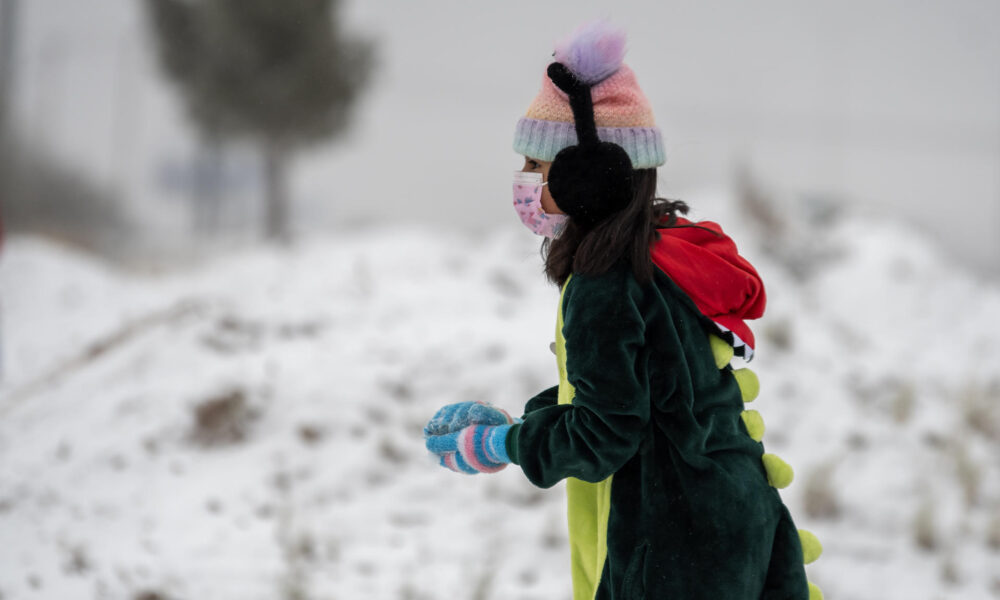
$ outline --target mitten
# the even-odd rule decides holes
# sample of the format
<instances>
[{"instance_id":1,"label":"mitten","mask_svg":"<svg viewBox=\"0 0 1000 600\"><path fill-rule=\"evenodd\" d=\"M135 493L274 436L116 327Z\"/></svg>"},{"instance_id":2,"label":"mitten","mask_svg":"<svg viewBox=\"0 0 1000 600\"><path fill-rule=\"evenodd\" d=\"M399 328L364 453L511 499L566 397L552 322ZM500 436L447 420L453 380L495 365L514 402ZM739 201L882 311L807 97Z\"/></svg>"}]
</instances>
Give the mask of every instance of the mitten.
<instances>
[{"instance_id":1,"label":"mitten","mask_svg":"<svg viewBox=\"0 0 1000 600\"><path fill-rule=\"evenodd\" d=\"M492 473L502 470L511 462L506 450L506 438L512 424L494 426L486 425L471 425L454 432L427 436L425 445L429 451L439 456L441 465L454 471L468 474L485 473Z\"/></svg>"},{"instance_id":2,"label":"mitten","mask_svg":"<svg viewBox=\"0 0 1000 600\"><path fill-rule=\"evenodd\" d=\"M424 436L439 435L456 432L470 425L476 424L485 425L501 425L521 422L521 420L513 418L503 409L478 401L467 401L444 406L435 413L428 422L424 429Z\"/></svg>"}]
</instances>

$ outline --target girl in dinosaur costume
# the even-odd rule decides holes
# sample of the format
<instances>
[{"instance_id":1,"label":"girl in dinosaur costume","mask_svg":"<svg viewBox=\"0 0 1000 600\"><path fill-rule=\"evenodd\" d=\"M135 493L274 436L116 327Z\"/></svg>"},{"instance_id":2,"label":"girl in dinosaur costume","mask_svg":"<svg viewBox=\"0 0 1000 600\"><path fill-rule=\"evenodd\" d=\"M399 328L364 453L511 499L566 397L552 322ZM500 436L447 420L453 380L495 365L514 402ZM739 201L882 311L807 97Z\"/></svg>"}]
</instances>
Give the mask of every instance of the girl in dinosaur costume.
<instances>
[{"instance_id":1,"label":"girl in dinosaur costume","mask_svg":"<svg viewBox=\"0 0 1000 600\"><path fill-rule=\"evenodd\" d=\"M819 556L820 544L810 532L797 529L777 490L790 484L793 470L778 456L764 452L762 415L743 406L756 398L759 384L752 370L730 366L731 358L753 359L754 337L745 320L762 316L766 297L760 277L718 225L710 221L692 222L676 214L689 212L686 203L655 198L656 167L665 162L662 137L632 70L623 63L625 35L600 21L584 25L557 46L538 94L516 126L514 148L526 161L514 180L514 205L524 225L544 237L546 276L561 287L555 330L559 382L528 400L521 418L482 402L463 402L442 407L424 429L427 449L440 457L440 465L462 473L492 473L516 463L533 484L546 489L566 478L573 600L819 600L823 594L806 577L804 565Z\"/></svg>"}]
</instances>

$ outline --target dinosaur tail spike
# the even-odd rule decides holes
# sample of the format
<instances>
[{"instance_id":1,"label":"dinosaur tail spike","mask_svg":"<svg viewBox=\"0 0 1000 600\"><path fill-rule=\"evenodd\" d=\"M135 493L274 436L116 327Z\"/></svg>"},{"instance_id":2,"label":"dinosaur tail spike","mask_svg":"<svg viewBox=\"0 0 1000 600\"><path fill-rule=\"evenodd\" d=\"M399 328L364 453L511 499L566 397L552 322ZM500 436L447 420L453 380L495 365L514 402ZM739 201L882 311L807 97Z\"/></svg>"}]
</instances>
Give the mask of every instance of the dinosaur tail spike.
<instances>
[{"instance_id":1,"label":"dinosaur tail spike","mask_svg":"<svg viewBox=\"0 0 1000 600\"><path fill-rule=\"evenodd\" d=\"M777 455L772 453L764 453L762 457L762 461L764 465L769 483L775 488L782 489L788 486L792 482L794 475L792 467Z\"/></svg>"},{"instance_id":2,"label":"dinosaur tail spike","mask_svg":"<svg viewBox=\"0 0 1000 600\"><path fill-rule=\"evenodd\" d=\"M809 600L823 600L824 598L823 594L819 587L813 582L808 582L809 594Z\"/></svg>"},{"instance_id":3,"label":"dinosaur tail spike","mask_svg":"<svg viewBox=\"0 0 1000 600\"><path fill-rule=\"evenodd\" d=\"M823 548L817 537L810 531L803 529L798 530L803 551L803 560L804 564L810 564L819 558L822 554Z\"/></svg>"},{"instance_id":4,"label":"dinosaur tail spike","mask_svg":"<svg viewBox=\"0 0 1000 600\"><path fill-rule=\"evenodd\" d=\"M756 374L748 368L735 369L731 372L736 379L741 391L744 402L751 402L756 399L759 394L760 386L759 380Z\"/></svg>"},{"instance_id":5,"label":"dinosaur tail spike","mask_svg":"<svg viewBox=\"0 0 1000 600\"><path fill-rule=\"evenodd\" d=\"M762 440L765 428L763 419L759 412L755 410L745 410L740 414L749 435L753 439L758 442Z\"/></svg>"},{"instance_id":6,"label":"dinosaur tail spike","mask_svg":"<svg viewBox=\"0 0 1000 600\"><path fill-rule=\"evenodd\" d=\"M734 351L733 347L717 335L711 334L709 336L710 346L715 359L717 368L722 369L734 358Z\"/></svg>"}]
</instances>

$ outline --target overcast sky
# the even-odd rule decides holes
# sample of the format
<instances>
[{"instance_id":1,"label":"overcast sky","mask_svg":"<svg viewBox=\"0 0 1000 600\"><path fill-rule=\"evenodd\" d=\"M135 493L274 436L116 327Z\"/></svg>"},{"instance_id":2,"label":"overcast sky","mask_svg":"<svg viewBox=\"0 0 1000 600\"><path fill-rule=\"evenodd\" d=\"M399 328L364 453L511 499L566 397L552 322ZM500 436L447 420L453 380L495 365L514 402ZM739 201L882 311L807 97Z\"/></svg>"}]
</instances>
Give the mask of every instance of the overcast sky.
<instances>
[{"instance_id":1,"label":"overcast sky","mask_svg":"<svg viewBox=\"0 0 1000 600\"><path fill-rule=\"evenodd\" d=\"M748 163L761 181L790 200L803 194L832 193L852 203L900 214L933 234L954 255L991 273L1000 273L1000 17L1000 2L817 1L711 2L439 2L347 0L343 5L351 28L379 39L381 63L376 81L358 108L357 121L348 138L319 147L298 161L294 176L295 196L305 221L333 226L386 219L441 221L441 214L467 227L518 226L510 201L510 172L522 163L511 148L513 126L537 91L555 41L586 19L605 15L629 33L627 61L635 70L665 137L668 163L660 169L660 194L680 198L687 191L726 183L736 163ZM33 0L21 3L16 121L29 136L124 192L151 212L170 202L155 175L165 162L192 155L195 142L173 90L158 78L139 1L128 0Z\"/></svg>"}]
</instances>

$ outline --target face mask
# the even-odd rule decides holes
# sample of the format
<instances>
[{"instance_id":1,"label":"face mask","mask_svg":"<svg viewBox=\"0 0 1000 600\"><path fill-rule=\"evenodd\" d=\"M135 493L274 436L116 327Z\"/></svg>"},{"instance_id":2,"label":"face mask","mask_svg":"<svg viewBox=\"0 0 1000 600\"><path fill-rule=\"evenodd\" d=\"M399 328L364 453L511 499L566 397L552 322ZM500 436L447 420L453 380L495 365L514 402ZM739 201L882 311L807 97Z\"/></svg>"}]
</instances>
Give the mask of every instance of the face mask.
<instances>
[{"instance_id":1,"label":"face mask","mask_svg":"<svg viewBox=\"0 0 1000 600\"><path fill-rule=\"evenodd\" d=\"M549 214L544 211L541 202L542 186L548 184L542 182L542 174L522 171L514 171L513 189L514 207L524 225L536 234L551 238L557 238L565 227L569 216L562 214Z\"/></svg>"}]
</instances>

